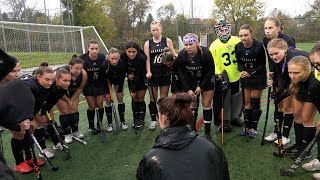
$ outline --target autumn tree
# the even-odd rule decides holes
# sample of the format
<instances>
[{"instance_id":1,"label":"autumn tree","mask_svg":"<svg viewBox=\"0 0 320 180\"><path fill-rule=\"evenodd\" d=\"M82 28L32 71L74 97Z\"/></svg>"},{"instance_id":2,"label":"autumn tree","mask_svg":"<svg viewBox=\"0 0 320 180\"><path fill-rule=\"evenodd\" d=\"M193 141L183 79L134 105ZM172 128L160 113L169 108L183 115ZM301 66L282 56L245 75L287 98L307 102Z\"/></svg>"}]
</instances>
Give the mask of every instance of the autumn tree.
<instances>
[{"instance_id":1,"label":"autumn tree","mask_svg":"<svg viewBox=\"0 0 320 180\"><path fill-rule=\"evenodd\" d=\"M263 15L264 11L264 3L263 3L258 0L235 0L237 1L231 0L214 0L214 5L215 3L214 9L212 13L215 19L219 19L223 18L228 20L235 25L234 26L234 32L237 32L240 26L246 22L256 20Z\"/></svg>"}]
</instances>

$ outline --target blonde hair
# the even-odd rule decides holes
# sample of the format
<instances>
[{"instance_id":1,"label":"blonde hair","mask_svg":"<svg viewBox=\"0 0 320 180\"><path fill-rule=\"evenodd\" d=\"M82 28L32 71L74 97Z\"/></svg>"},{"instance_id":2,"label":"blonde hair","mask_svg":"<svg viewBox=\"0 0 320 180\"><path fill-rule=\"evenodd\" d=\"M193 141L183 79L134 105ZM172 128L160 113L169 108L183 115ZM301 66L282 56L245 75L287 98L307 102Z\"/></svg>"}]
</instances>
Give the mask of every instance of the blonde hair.
<instances>
[{"instance_id":1,"label":"blonde hair","mask_svg":"<svg viewBox=\"0 0 320 180\"><path fill-rule=\"evenodd\" d=\"M283 49L287 49L285 50L289 49L289 48L286 41L280 38L274 38L276 39L272 39L269 43L268 42L267 49L274 48Z\"/></svg>"},{"instance_id":2,"label":"blonde hair","mask_svg":"<svg viewBox=\"0 0 320 180\"><path fill-rule=\"evenodd\" d=\"M304 71L306 72L311 70L311 65L310 61L307 57L303 56L294 56L288 63L288 67L292 65L297 65L303 68ZM291 82L289 86L289 90L290 94L296 95L300 89L301 83L295 83Z\"/></svg>"}]
</instances>

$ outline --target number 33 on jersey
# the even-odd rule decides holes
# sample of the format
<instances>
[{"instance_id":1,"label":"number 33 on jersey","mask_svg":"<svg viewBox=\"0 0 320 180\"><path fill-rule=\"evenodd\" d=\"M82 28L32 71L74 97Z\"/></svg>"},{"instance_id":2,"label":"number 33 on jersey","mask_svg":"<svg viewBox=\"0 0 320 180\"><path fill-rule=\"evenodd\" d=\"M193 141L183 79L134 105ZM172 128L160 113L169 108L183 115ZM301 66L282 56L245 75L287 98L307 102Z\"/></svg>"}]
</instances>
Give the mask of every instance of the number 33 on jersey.
<instances>
[{"instance_id":1,"label":"number 33 on jersey","mask_svg":"<svg viewBox=\"0 0 320 180\"><path fill-rule=\"evenodd\" d=\"M215 74L221 74L223 70L226 70L228 75L229 79L230 82L234 82L240 79L240 73L238 70L238 66L236 57L235 52L235 45L239 43L240 41L239 37L231 36L231 37L226 43L222 43L220 39L216 39L210 46L210 50L212 54L214 60L215 68Z\"/></svg>"}]
</instances>

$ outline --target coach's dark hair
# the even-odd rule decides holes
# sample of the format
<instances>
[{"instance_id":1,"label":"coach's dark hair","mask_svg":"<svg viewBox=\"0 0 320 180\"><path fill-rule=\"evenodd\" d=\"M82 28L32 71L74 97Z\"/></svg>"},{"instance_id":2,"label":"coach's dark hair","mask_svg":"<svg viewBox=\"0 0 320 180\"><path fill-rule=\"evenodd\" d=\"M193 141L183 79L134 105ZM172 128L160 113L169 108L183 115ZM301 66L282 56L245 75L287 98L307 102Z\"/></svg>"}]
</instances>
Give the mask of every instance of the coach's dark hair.
<instances>
[{"instance_id":1,"label":"coach's dark hair","mask_svg":"<svg viewBox=\"0 0 320 180\"><path fill-rule=\"evenodd\" d=\"M320 54L320 41L318 41L313 47L310 51L309 55L310 54L311 55L316 54Z\"/></svg>"},{"instance_id":2,"label":"coach's dark hair","mask_svg":"<svg viewBox=\"0 0 320 180\"><path fill-rule=\"evenodd\" d=\"M308 71L311 72L311 64L309 58L308 58L304 56L294 56L288 63L288 67L289 67L294 64L294 65L298 65L298 66L302 67L303 71L308 72ZM299 90L301 83L300 82L296 83L291 82L289 86L289 90L290 94L296 95ZM307 78L308 78L308 76L304 77Z\"/></svg>"},{"instance_id":3,"label":"coach's dark hair","mask_svg":"<svg viewBox=\"0 0 320 180\"><path fill-rule=\"evenodd\" d=\"M267 17L266 16L265 21L270 21L274 22L277 27L282 28L283 28L282 24L278 18L274 17Z\"/></svg>"},{"instance_id":4,"label":"coach's dark hair","mask_svg":"<svg viewBox=\"0 0 320 180\"><path fill-rule=\"evenodd\" d=\"M50 67L49 68L49 64L48 61L44 61L40 63L40 67L36 70L34 71L34 75L42 75L46 73L54 73L53 69Z\"/></svg>"},{"instance_id":5,"label":"coach's dark hair","mask_svg":"<svg viewBox=\"0 0 320 180\"><path fill-rule=\"evenodd\" d=\"M64 74L71 75L70 71L66 70L68 69L63 68L59 68L56 72L56 77L55 75L56 79L60 79L62 74Z\"/></svg>"},{"instance_id":6,"label":"coach's dark hair","mask_svg":"<svg viewBox=\"0 0 320 180\"><path fill-rule=\"evenodd\" d=\"M240 29L241 30L242 29L249 30L251 34L253 34L253 30L251 26L249 24L245 24L241 26Z\"/></svg>"},{"instance_id":7,"label":"coach's dark hair","mask_svg":"<svg viewBox=\"0 0 320 180\"><path fill-rule=\"evenodd\" d=\"M74 54L69 62L69 65L74 66L72 65L78 64L82 64L85 62L83 60L76 55Z\"/></svg>"},{"instance_id":8,"label":"coach's dark hair","mask_svg":"<svg viewBox=\"0 0 320 180\"><path fill-rule=\"evenodd\" d=\"M176 93L178 94L174 97L167 97L162 99L162 101L160 98L159 107L159 112L162 114L166 115L167 118L169 122L169 126L182 126L190 124L193 120L193 116L192 112L190 108L190 105L192 101L192 96L186 93Z\"/></svg>"}]
</instances>

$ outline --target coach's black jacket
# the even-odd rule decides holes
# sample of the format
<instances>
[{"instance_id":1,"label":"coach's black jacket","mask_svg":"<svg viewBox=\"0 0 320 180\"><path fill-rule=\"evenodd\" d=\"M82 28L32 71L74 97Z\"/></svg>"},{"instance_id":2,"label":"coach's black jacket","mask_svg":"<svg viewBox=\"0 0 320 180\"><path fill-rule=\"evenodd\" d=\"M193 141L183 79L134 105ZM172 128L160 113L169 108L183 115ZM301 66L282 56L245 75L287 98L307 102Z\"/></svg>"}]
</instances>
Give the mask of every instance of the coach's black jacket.
<instances>
[{"instance_id":1,"label":"coach's black jacket","mask_svg":"<svg viewBox=\"0 0 320 180\"><path fill-rule=\"evenodd\" d=\"M20 126L17 124L26 119L32 120L34 116L33 111L35 104L35 100L29 88L23 81L19 80L13 80L4 85L0 87L0 125L8 129L16 131L20 131Z\"/></svg>"},{"instance_id":2,"label":"coach's black jacket","mask_svg":"<svg viewBox=\"0 0 320 180\"><path fill-rule=\"evenodd\" d=\"M197 179L206 180L230 180L229 175L227 161L221 149L214 144L197 136L197 134L192 131L186 126L180 126L176 127L167 127L162 130L156 139L154 147L145 155L141 161L137 170L136 178L139 180L144 180L148 179L153 180L183 180L193 180Z\"/></svg>"}]
</instances>

